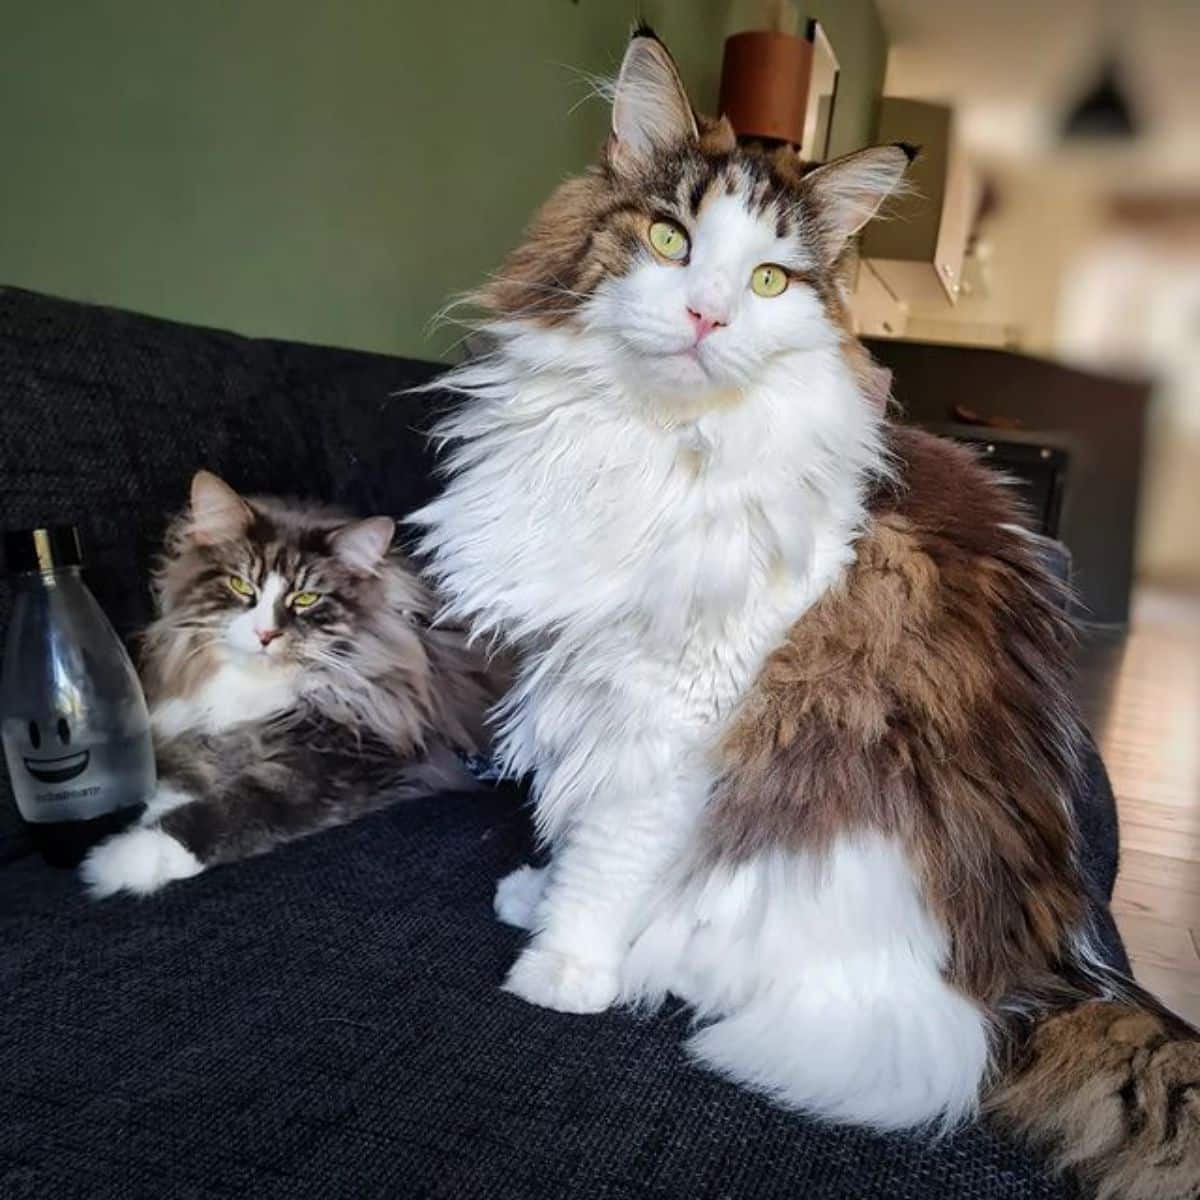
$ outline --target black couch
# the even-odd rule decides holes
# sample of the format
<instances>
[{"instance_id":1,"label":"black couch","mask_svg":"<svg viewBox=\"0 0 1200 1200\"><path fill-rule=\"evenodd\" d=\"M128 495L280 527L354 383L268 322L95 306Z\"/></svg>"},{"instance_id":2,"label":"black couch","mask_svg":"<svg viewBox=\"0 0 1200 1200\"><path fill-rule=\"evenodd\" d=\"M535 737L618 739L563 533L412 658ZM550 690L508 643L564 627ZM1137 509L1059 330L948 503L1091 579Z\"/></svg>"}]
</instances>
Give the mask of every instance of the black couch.
<instances>
[{"instance_id":1,"label":"black couch","mask_svg":"<svg viewBox=\"0 0 1200 1200\"><path fill-rule=\"evenodd\" d=\"M979 1127L939 1141L831 1128L782 1111L693 1067L680 1050L686 1015L576 1017L536 1009L496 990L521 938L491 916L493 883L529 854L529 826L519 793L507 788L402 806L251 862L215 870L146 901L86 902L73 875L48 868L33 856L4 797L0 831L0 1196L7 1200L388 1197L821 1198L852 1200L963 1197L1065 1200L1076 1191ZM147 616L146 567L169 511L181 505L192 470L206 465L242 488L326 497L368 512L406 513L431 490L425 403L396 393L437 371L427 364L231 335L0 289L0 526L75 520L85 529L92 586L125 634ZM1116 867L1116 836L1111 795L1098 759L1078 803L1097 897L1108 898ZM8 616L8 593L0 583L0 637Z\"/></svg>"}]
</instances>

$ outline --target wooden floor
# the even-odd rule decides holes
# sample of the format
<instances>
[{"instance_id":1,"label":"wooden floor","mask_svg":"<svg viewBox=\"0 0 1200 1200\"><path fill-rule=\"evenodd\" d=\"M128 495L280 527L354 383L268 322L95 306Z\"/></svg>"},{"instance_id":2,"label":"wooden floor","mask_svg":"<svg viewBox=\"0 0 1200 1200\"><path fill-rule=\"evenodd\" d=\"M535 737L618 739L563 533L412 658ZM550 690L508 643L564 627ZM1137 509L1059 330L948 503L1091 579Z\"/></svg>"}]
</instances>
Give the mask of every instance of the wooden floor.
<instances>
[{"instance_id":1,"label":"wooden floor","mask_svg":"<svg viewBox=\"0 0 1200 1200\"><path fill-rule=\"evenodd\" d=\"M1112 780L1120 817L1122 854L1113 908L1139 981L1182 1015L1200 1024L1200 597L1142 587L1137 594L1128 635L1089 640L1082 660L1080 695Z\"/></svg>"}]
</instances>

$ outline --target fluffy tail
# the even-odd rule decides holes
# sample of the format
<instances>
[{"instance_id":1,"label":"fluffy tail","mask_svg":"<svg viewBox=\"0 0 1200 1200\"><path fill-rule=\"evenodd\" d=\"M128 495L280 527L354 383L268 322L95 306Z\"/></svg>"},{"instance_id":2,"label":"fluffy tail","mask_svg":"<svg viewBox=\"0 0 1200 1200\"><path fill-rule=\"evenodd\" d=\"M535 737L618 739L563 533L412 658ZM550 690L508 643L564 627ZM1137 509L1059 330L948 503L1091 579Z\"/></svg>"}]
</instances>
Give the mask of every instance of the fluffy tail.
<instances>
[{"instance_id":1,"label":"fluffy tail","mask_svg":"<svg viewBox=\"0 0 1200 1200\"><path fill-rule=\"evenodd\" d=\"M1072 1169L1097 1188L1097 1200L1200 1200L1200 1034L1133 985L1123 984L1119 999L1090 1000L1046 1015L1037 1022L1005 1077L987 1100L986 1108L1008 1129L1054 1157L1060 1167Z\"/></svg>"}]
</instances>

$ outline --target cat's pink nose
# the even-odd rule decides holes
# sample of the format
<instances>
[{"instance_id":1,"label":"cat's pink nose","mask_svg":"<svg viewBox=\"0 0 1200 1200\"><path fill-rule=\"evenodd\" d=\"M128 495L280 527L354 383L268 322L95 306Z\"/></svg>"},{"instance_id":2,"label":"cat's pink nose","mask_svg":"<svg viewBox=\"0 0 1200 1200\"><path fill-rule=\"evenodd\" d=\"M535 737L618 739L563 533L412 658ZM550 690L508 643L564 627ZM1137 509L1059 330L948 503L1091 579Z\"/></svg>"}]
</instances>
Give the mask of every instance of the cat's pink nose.
<instances>
[{"instance_id":1,"label":"cat's pink nose","mask_svg":"<svg viewBox=\"0 0 1200 1200\"><path fill-rule=\"evenodd\" d=\"M264 629L262 630L257 630L257 635L261 645L265 648L274 640L280 636L282 631L278 629Z\"/></svg>"},{"instance_id":2,"label":"cat's pink nose","mask_svg":"<svg viewBox=\"0 0 1200 1200\"><path fill-rule=\"evenodd\" d=\"M716 329L724 326L726 322L708 314L700 312L688 306L687 311L692 324L697 344Z\"/></svg>"}]
</instances>

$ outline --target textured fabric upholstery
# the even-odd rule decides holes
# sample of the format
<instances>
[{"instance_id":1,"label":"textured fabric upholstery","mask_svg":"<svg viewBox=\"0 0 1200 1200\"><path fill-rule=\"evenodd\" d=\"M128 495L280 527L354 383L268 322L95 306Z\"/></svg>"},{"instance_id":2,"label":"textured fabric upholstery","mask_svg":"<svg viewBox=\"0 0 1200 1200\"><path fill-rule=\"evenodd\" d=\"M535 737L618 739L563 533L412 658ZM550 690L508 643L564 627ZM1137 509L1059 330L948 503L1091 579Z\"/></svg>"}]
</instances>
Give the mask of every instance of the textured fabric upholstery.
<instances>
[{"instance_id":1,"label":"textured fabric upholstery","mask_svg":"<svg viewBox=\"0 0 1200 1200\"><path fill-rule=\"evenodd\" d=\"M574 1017L538 1010L496 991L521 938L491 916L493 883L529 854L529 824L518 793L503 789L412 804L172 887L153 901L85 902L74 877L43 866L11 831L0 886L0 1195L5 1200L172 1200L437 1197L454 1200L554 1197L869 1200L1069 1200L1075 1190L977 1127L940 1141L829 1128L782 1111L691 1066L684 1053L685 1015ZM376 356L247 339L11 291L0 291L0 526L75 519L84 527L96 590L124 633L146 615L145 570L168 511L182 504L190 472L204 464L243 489L300 493L342 501L362 511L403 513L430 491L423 402L390 394L433 373L434 367ZM1116 861L1116 819L1102 764L1093 755L1078 803L1090 876L1098 901L1110 895ZM1107 924L1114 962L1123 952ZM8 597L0 590L0 636Z\"/></svg>"},{"instance_id":2,"label":"textured fabric upholstery","mask_svg":"<svg viewBox=\"0 0 1200 1200\"><path fill-rule=\"evenodd\" d=\"M979 1128L940 1142L820 1127L726 1084L688 1063L680 1045L688 1027L683 1015L578 1017L535 1009L496 990L520 939L490 914L494 880L522 859L525 823L511 793L443 799L400 809L175 886L153 901L85 902L71 878L27 859L0 869L0 1195L7 1200L168 1200L175 1198L529 1200L540 1198L791 1200L1064 1200L1071 1192Z\"/></svg>"}]
</instances>

